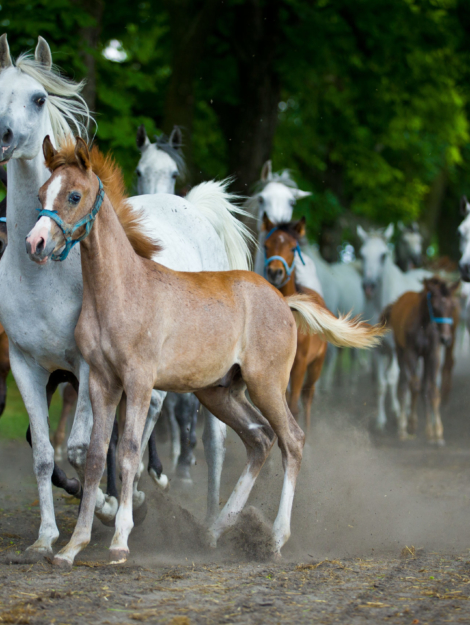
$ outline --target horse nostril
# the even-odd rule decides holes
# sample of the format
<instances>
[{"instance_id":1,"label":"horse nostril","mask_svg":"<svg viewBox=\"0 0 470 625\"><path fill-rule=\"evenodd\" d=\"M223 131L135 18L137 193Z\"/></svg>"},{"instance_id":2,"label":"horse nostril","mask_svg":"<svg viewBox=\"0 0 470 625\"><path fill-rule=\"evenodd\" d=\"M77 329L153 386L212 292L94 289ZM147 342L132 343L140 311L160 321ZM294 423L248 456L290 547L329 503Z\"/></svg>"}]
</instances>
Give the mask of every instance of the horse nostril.
<instances>
[{"instance_id":1,"label":"horse nostril","mask_svg":"<svg viewBox=\"0 0 470 625\"><path fill-rule=\"evenodd\" d=\"M10 144L13 137L13 133L12 133L11 129L7 129L4 133L2 137L2 142L5 144Z\"/></svg>"},{"instance_id":2,"label":"horse nostril","mask_svg":"<svg viewBox=\"0 0 470 625\"><path fill-rule=\"evenodd\" d=\"M40 238L36 246L36 252L40 252L39 253L43 251L45 244L45 242L43 238Z\"/></svg>"}]
</instances>

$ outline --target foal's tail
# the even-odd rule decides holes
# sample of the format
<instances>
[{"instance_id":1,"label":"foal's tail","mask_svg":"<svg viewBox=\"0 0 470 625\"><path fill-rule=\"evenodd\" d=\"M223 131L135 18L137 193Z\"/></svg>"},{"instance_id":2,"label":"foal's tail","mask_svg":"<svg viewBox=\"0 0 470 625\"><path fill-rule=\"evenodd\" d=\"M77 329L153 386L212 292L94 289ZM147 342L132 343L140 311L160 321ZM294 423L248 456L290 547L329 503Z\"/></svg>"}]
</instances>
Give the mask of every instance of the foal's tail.
<instances>
[{"instance_id":1,"label":"foal's tail","mask_svg":"<svg viewBox=\"0 0 470 625\"><path fill-rule=\"evenodd\" d=\"M380 343L380 339L387 331L382 325L371 325L362 321L357 316L352 319L350 315L336 317L324 306L309 296L302 294L296 294L285 298L294 315L297 326L301 332L308 334L317 334L327 341L338 347L367 348L375 347Z\"/></svg>"},{"instance_id":2,"label":"foal's tail","mask_svg":"<svg viewBox=\"0 0 470 625\"><path fill-rule=\"evenodd\" d=\"M237 214L251 217L251 215L233 203L239 197L226 191L231 180L217 181L213 180L201 183L192 189L185 198L197 207L213 226L224 245L227 255L230 269L249 270L252 265L252 256L249 248L256 246L256 240L250 231L236 216Z\"/></svg>"}]
</instances>

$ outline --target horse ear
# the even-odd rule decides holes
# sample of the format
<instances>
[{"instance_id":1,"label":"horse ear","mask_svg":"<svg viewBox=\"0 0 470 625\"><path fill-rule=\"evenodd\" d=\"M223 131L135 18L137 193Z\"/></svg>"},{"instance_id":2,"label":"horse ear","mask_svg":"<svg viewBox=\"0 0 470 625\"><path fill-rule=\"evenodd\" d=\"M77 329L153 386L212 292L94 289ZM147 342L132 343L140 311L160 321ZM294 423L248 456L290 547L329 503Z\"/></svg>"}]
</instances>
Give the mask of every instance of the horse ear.
<instances>
[{"instance_id":1,"label":"horse ear","mask_svg":"<svg viewBox=\"0 0 470 625\"><path fill-rule=\"evenodd\" d=\"M262 230L268 232L274 227L274 225L270 220L266 213L266 212L263 213L262 222Z\"/></svg>"},{"instance_id":2,"label":"horse ear","mask_svg":"<svg viewBox=\"0 0 470 625\"><path fill-rule=\"evenodd\" d=\"M394 224L392 223L390 223L384 232L384 237L387 242L389 242L392 237L394 233Z\"/></svg>"},{"instance_id":3,"label":"horse ear","mask_svg":"<svg viewBox=\"0 0 470 625\"><path fill-rule=\"evenodd\" d=\"M46 167L52 172L52 163L54 158L58 152L54 147L48 134L44 139L43 144L43 152L45 160Z\"/></svg>"},{"instance_id":4,"label":"horse ear","mask_svg":"<svg viewBox=\"0 0 470 625\"><path fill-rule=\"evenodd\" d=\"M13 65L10 54L9 46L6 33L3 33L0 38L0 70L2 70L12 66Z\"/></svg>"},{"instance_id":5,"label":"horse ear","mask_svg":"<svg viewBox=\"0 0 470 625\"><path fill-rule=\"evenodd\" d=\"M169 142L170 146L176 150L182 149L181 148L183 144L182 132L179 126L175 125L171 133L169 138Z\"/></svg>"},{"instance_id":6,"label":"horse ear","mask_svg":"<svg viewBox=\"0 0 470 625\"><path fill-rule=\"evenodd\" d=\"M43 37L39 36L37 45L35 51L35 59L44 66L44 69L49 70L52 68L52 54L49 45Z\"/></svg>"},{"instance_id":7,"label":"horse ear","mask_svg":"<svg viewBox=\"0 0 470 625\"><path fill-rule=\"evenodd\" d=\"M139 150L143 152L147 147L151 144L146 132L144 123L138 127L137 131L136 140L136 144Z\"/></svg>"},{"instance_id":8,"label":"horse ear","mask_svg":"<svg viewBox=\"0 0 470 625\"><path fill-rule=\"evenodd\" d=\"M295 199L298 200L305 198L311 195L311 192L303 191L299 189L291 189Z\"/></svg>"},{"instance_id":9,"label":"horse ear","mask_svg":"<svg viewBox=\"0 0 470 625\"><path fill-rule=\"evenodd\" d=\"M462 216L466 216L469 212L470 207L467 199L465 195L463 195L461 199L460 206L460 211ZM1 37L0 40L1 42Z\"/></svg>"},{"instance_id":10,"label":"horse ear","mask_svg":"<svg viewBox=\"0 0 470 625\"><path fill-rule=\"evenodd\" d=\"M264 164L261 171L261 181L266 182L272 179L272 162L273 161L269 160L264 163Z\"/></svg>"},{"instance_id":11,"label":"horse ear","mask_svg":"<svg viewBox=\"0 0 470 625\"><path fill-rule=\"evenodd\" d=\"M91 165L90 160L90 156L87 144L82 138L77 136L76 138L75 155L77 161L81 169L85 171L89 169Z\"/></svg>"},{"instance_id":12,"label":"horse ear","mask_svg":"<svg viewBox=\"0 0 470 625\"><path fill-rule=\"evenodd\" d=\"M357 229L356 229L358 237L359 237L364 244L368 237L368 236L366 232L362 227L361 225L357 225Z\"/></svg>"},{"instance_id":13,"label":"horse ear","mask_svg":"<svg viewBox=\"0 0 470 625\"><path fill-rule=\"evenodd\" d=\"M304 237L306 233L306 220L305 216L302 216L300 220L295 224L295 229L297 233L298 233L300 237Z\"/></svg>"}]
</instances>

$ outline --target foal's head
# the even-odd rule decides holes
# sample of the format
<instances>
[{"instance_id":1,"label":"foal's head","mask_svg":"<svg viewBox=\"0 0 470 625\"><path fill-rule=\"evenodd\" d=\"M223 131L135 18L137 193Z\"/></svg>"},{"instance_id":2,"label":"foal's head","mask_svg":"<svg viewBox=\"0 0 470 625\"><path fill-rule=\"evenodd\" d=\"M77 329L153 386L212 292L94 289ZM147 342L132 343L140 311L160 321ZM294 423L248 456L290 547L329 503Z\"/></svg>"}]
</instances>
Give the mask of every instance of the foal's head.
<instances>
[{"instance_id":1,"label":"foal's head","mask_svg":"<svg viewBox=\"0 0 470 625\"><path fill-rule=\"evenodd\" d=\"M453 327L453 316L456 304L453 296L459 285L459 282L449 285L436 276L432 278L424 280L424 293L426 300L426 306L431 322L438 328L441 343L447 347L451 345L453 338L452 325Z\"/></svg>"},{"instance_id":2,"label":"foal's head","mask_svg":"<svg viewBox=\"0 0 470 625\"><path fill-rule=\"evenodd\" d=\"M273 224L265 213L263 217L262 229L266 232L266 237L264 246L265 252L265 271L266 279L275 287L280 288L285 285L289 281L294 264L295 256L299 249L299 241L305 234L305 216L298 221Z\"/></svg>"}]
</instances>

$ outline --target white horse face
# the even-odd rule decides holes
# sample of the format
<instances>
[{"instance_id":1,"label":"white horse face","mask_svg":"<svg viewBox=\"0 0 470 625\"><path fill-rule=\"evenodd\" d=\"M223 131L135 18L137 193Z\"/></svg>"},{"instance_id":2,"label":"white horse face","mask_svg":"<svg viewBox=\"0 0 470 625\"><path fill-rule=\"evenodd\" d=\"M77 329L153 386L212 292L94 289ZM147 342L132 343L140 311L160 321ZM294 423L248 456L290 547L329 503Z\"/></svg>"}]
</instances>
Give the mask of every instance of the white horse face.
<instances>
[{"instance_id":1,"label":"white horse face","mask_svg":"<svg viewBox=\"0 0 470 625\"><path fill-rule=\"evenodd\" d=\"M460 250L462 255L459 264L459 268L462 280L466 282L470 282L470 205L467 204L468 208L467 214L463 221L459 226L458 231L460 238Z\"/></svg>"},{"instance_id":2,"label":"white horse face","mask_svg":"<svg viewBox=\"0 0 470 625\"><path fill-rule=\"evenodd\" d=\"M49 117L46 110L47 91L35 80L12 66L2 70L0 74L0 144L1 150L0 161L4 163L13 158L20 158L31 159L36 157L42 148L42 142L48 130Z\"/></svg>"},{"instance_id":3,"label":"white horse face","mask_svg":"<svg viewBox=\"0 0 470 625\"><path fill-rule=\"evenodd\" d=\"M422 255L423 240L422 236L419 232L405 231L401 236L406 252L407 258L409 258L415 267L419 267L421 265Z\"/></svg>"},{"instance_id":4,"label":"white horse face","mask_svg":"<svg viewBox=\"0 0 470 625\"><path fill-rule=\"evenodd\" d=\"M386 260L390 253L386 240L379 236L366 236L360 249L360 254L363 264L363 288L366 296L369 300L373 297L378 287L381 283Z\"/></svg>"},{"instance_id":5,"label":"white horse face","mask_svg":"<svg viewBox=\"0 0 470 625\"><path fill-rule=\"evenodd\" d=\"M257 194L259 214L260 221L265 212L269 219L274 223L288 222L292 220L293 210L297 200L309 196L309 192L302 191L298 189L289 187L280 182L269 182L261 192Z\"/></svg>"},{"instance_id":6,"label":"white horse face","mask_svg":"<svg viewBox=\"0 0 470 625\"><path fill-rule=\"evenodd\" d=\"M142 149L142 155L139 161L136 171L138 178L137 186L139 195L148 194L164 193L175 194L175 183L178 176L178 170L177 165L173 159L166 153L158 148L156 144L152 144L149 142L147 146Z\"/></svg>"}]
</instances>

